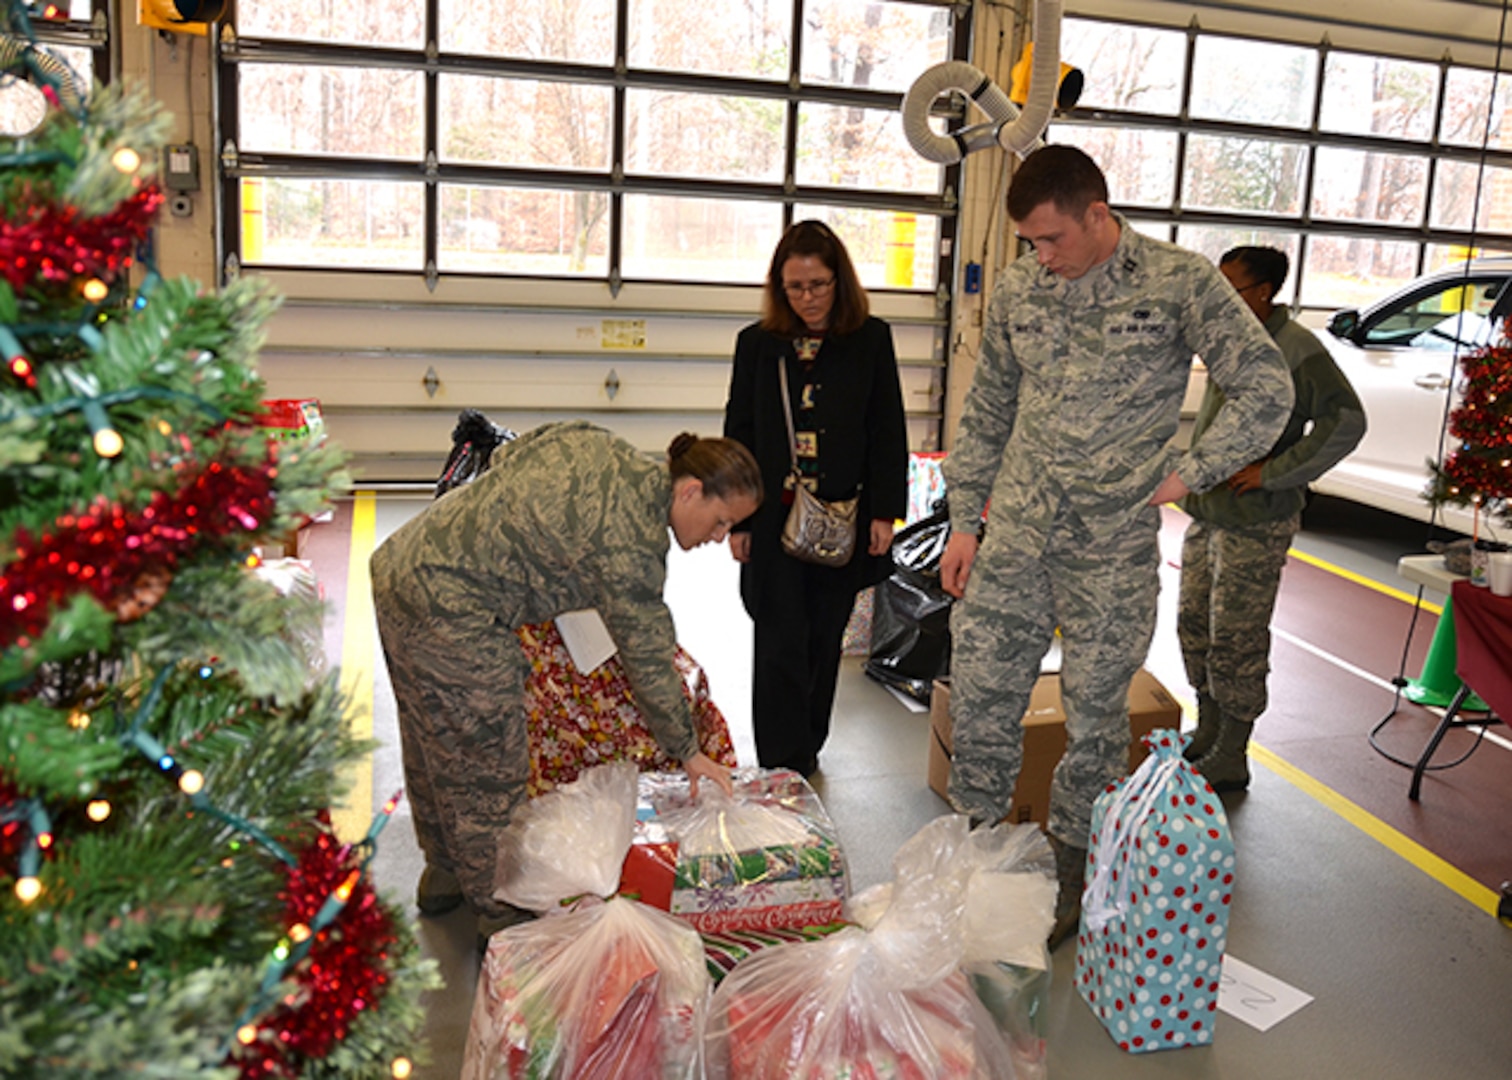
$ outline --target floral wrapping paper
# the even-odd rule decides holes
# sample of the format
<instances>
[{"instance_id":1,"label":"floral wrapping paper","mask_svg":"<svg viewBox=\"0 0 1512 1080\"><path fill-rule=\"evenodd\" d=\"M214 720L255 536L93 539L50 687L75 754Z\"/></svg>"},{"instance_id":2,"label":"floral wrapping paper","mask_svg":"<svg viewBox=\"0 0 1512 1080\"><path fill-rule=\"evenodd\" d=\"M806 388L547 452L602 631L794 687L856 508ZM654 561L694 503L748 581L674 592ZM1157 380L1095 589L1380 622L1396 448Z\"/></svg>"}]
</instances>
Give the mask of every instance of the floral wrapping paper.
<instances>
[{"instance_id":1,"label":"floral wrapping paper","mask_svg":"<svg viewBox=\"0 0 1512 1080\"><path fill-rule=\"evenodd\" d=\"M577 670L554 622L524 626L515 631L532 668L525 683L531 763L527 791L532 798L576 779L583 770L604 762L630 761L643 771L671 771L680 765L662 751L642 719L627 676L617 655L587 674ZM725 717L711 699L704 670L679 645L674 656L691 709L701 750L712 760L733 768L738 764Z\"/></svg>"}]
</instances>

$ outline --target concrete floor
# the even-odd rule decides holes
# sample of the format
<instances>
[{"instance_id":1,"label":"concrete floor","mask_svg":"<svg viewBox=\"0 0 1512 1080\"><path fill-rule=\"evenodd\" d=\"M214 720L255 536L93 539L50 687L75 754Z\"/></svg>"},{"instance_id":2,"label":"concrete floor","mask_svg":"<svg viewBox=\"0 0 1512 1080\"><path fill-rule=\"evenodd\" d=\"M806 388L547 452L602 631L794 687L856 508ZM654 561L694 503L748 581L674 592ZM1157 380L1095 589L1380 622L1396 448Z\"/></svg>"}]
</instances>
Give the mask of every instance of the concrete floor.
<instances>
[{"instance_id":1,"label":"concrete floor","mask_svg":"<svg viewBox=\"0 0 1512 1080\"><path fill-rule=\"evenodd\" d=\"M1324 792L1257 761L1250 792L1225 799L1241 862L1230 922L1229 954L1313 998L1266 1032L1221 1012L1213 1046L1132 1056L1119 1051L1072 988L1073 947L1057 951L1049 1023L1049 1074L1056 1079L1176 1077L1266 1080L1282 1076L1408 1080L1436 1074L1464 1080L1503 1080L1512 1073L1512 1032L1504 1005L1512 979L1512 930L1363 827ZM928 715L907 708L848 659L841 678L833 733L814 783L841 833L857 890L890 878L890 861L899 844L948 807L925 784ZM750 627L737 599L735 568L722 548L672 554L667 593L684 647L704 666L743 762L754 762L748 708ZM427 1000L431 1062L414 1075L439 1080L457 1077L476 981L473 919L460 912L417 922L424 950L438 960L448 985ZM1346 509L1341 525L1330 509L1296 547L1398 589L1411 589L1395 577L1395 558L1421 549L1422 528L1392 519L1359 519ZM1168 518L1161 618L1148 667L1180 698L1190 700L1174 638L1173 612L1180 515ZM377 883L411 905L421 861L402 805L373 862ZM403 784L389 688L380 662L373 677L374 733L383 745L373 758L372 792L378 802ZM381 496L376 501L377 540L423 506L425 499ZM347 574L327 536L312 555L323 581ZM1332 675L1315 696L1317 708L1367 691ZM1512 751L1490 744L1482 750L1512 789ZM1512 877L1512 847L1505 819L1478 823L1505 850ZM1288 678L1288 651L1277 648L1274 680ZM1389 679L1399 658L1382 655L1376 674Z\"/></svg>"}]
</instances>

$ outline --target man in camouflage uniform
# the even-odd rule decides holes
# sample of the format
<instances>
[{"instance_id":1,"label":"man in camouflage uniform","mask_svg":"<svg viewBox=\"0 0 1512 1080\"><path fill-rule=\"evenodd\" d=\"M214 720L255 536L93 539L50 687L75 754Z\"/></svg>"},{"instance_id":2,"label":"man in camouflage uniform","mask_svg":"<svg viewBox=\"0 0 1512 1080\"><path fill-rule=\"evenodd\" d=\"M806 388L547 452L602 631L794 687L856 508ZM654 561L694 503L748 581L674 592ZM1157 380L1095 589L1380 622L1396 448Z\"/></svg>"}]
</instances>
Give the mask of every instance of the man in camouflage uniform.
<instances>
[{"instance_id":1,"label":"man in camouflage uniform","mask_svg":"<svg viewBox=\"0 0 1512 1080\"><path fill-rule=\"evenodd\" d=\"M1181 505L1194 518L1185 533L1177 630L1189 679L1198 694L1199 729L1184 751L1217 791L1243 790L1250 782L1246 751L1253 723L1267 705L1271 617L1290 543L1299 526L1308 484L1345 457L1362 439L1366 426L1362 405L1350 384L1319 340L1273 300L1288 275L1289 258L1277 248L1252 246L1231 249L1220 259L1219 270L1281 348L1295 389L1295 404L1282 435L1268 453L1202 494L1189 495ZM1192 441L1200 446L1224 405L1224 392L1210 384L1198 409Z\"/></svg>"},{"instance_id":2,"label":"man in camouflage uniform","mask_svg":"<svg viewBox=\"0 0 1512 1080\"><path fill-rule=\"evenodd\" d=\"M1019 235L1038 250L1008 267L990 300L980 355L954 444L943 465L953 529L941 566L942 585L963 600L954 606L951 708L955 748L950 794L957 810L994 822L1009 811L1022 757L1022 716L1057 625L1063 637L1061 685L1068 747L1053 777L1048 831L1056 852L1061 887L1052 947L1076 927L1093 799L1126 772L1130 740L1126 700L1129 684L1147 656L1157 612L1159 504L1219 482L1274 443L1292 404L1291 384L1279 352L1213 266L1200 256L1142 236L1108 206L1106 181L1097 165L1076 147L1051 145L1032 153L1015 172L1006 203ZM1200 354L1228 401L1200 446L1183 454L1173 442L1194 352ZM979 522L990 497L990 516L980 538Z\"/></svg>"},{"instance_id":3,"label":"man in camouflage uniform","mask_svg":"<svg viewBox=\"0 0 1512 1080\"><path fill-rule=\"evenodd\" d=\"M725 770L701 754L673 658L676 645L672 618L662 598L670 521L682 547L722 538L734 522L721 515L680 528L678 497L683 488L660 463L609 432L579 421L544 426L498 448L490 471L443 496L389 537L371 557L372 581L379 631L396 698L406 785L418 841L428 861L418 897L423 913L440 914L466 899L480 918L480 929L501 926L520 914L493 896L498 840L525 789L529 765L523 689L529 666L513 631L523 624L545 622L566 611L596 607L613 638L645 721L660 746L691 773L727 784ZM748 496L733 507L742 517L755 510L757 499Z\"/></svg>"}]
</instances>

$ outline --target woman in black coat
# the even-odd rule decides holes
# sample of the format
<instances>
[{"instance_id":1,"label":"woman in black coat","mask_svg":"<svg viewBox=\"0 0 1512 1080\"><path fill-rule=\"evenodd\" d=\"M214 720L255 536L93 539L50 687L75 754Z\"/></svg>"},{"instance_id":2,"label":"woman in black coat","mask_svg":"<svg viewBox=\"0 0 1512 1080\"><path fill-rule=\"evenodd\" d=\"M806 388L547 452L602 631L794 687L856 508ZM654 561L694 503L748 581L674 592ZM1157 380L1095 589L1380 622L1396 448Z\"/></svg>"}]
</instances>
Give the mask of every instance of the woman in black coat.
<instances>
[{"instance_id":1,"label":"woman in black coat","mask_svg":"<svg viewBox=\"0 0 1512 1080\"><path fill-rule=\"evenodd\" d=\"M737 341L723 433L749 447L759 464L768 499L729 536L732 553L741 564L741 596L754 624L753 721L759 764L767 768L786 767L811 775L828 734L845 629L857 591L887 577L894 521L907 511L907 436L897 364L889 325L869 314L868 301L844 245L823 222L805 221L791 225L776 248L765 282L762 320L742 330ZM780 535L793 498L788 428L780 395L779 364L786 364L801 481L825 501L859 496L855 553L845 567L829 568L795 560L781 549Z\"/></svg>"}]
</instances>

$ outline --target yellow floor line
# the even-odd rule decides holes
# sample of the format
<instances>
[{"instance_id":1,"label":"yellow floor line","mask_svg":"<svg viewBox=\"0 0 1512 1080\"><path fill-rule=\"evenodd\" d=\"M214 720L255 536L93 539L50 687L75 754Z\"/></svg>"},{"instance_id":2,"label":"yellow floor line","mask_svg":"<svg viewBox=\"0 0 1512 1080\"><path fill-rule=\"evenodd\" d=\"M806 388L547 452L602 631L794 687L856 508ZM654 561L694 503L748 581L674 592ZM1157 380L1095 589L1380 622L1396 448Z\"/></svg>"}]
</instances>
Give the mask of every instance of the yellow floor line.
<instances>
[{"instance_id":1,"label":"yellow floor line","mask_svg":"<svg viewBox=\"0 0 1512 1080\"><path fill-rule=\"evenodd\" d=\"M1499 901L1499 894L1464 873L1267 749L1251 741L1249 750L1251 757L1425 873L1479 908L1495 917Z\"/></svg>"},{"instance_id":2,"label":"yellow floor line","mask_svg":"<svg viewBox=\"0 0 1512 1080\"><path fill-rule=\"evenodd\" d=\"M1292 548L1288 551L1288 555L1315 567L1354 583L1409 604L1418 604L1424 609L1436 615L1442 615L1442 607L1425 600L1419 601L1415 595L1385 585L1373 579L1345 569L1320 558Z\"/></svg>"},{"instance_id":3,"label":"yellow floor line","mask_svg":"<svg viewBox=\"0 0 1512 1080\"><path fill-rule=\"evenodd\" d=\"M350 728L356 739L371 739L373 731L373 689L376 624L370 589L369 560L376 543L376 501L374 491L357 491L354 495L340 667L342 692L347 704ZM373 812L373 759L371 753L350 764L342 778L349 793L345 804L333 810L333 825L339 838L353 843L365 836L371 824Z\"/></svg>"}]
</instances>

